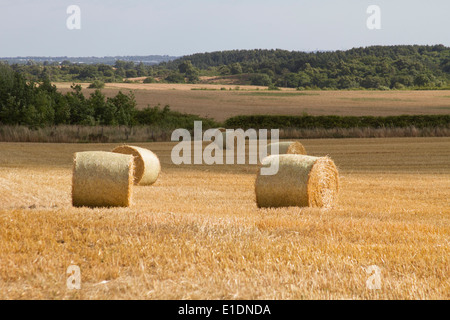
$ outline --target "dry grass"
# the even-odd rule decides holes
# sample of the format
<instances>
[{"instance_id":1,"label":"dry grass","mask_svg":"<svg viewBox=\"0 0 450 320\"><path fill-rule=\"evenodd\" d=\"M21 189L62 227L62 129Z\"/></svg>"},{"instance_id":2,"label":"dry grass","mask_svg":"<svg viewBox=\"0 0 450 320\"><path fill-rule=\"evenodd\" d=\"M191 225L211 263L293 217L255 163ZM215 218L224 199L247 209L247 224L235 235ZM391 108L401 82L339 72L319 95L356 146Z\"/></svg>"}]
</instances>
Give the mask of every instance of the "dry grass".
<instances>
[{"instance_id":1,"label":"dry grass","mask_svg":"<svg viewBox=\"0 0 450 320\"><path fill-rule=\"evenodd\" d=\"M337 207L327 210L302 208L257 209L255 201L254 186L257 166L174 166L170 162L171 143L138 144L158 154L162 167L161 176L152 187L134 187L134 205L129 208L103 209L73 208L70 203L72 154L79 151L99 150L110 151L114 144L46 144L0 143L0 299L292 299L450 299L449 267L450 245L450 138L445 138L301 140L311 156L330 155L340 170L340 192ZM80 266L82 279L81 290L66 289L67 267L73 264ZM364 268L374 264L381 268L381 290L366 289L367 274Z\"/></svg>"},{"instance_id":2,"label":"dry grass","mask_svg":"<svg viewBox=\"0 0 450 320\"><path fill-rule=\"evenodd\" d=\"M366 115L381 116L411 114L448 114L450 110L450 91L304 91L300 92L292 89L285 89L278 91L256 90L255 86L240 86L240 91L232 90L235 86L217 85L161 84L136 84L116 83L106 85L103 91L106 96L115 96L119 90L126 91L133 90L139 108L160 104L164 105L169 104L172 110L213 118L219 121L223 121L230 117L243 114L294 115L300 115L306 112L312 115L348 115L361 116ZM70 83L55 83L62 93L70 90ZM86 89L82 91L88 95L95 89ZM213 89L215 90L191 90L201 88ZM84 89L90 84L82 84ZM228 89L222 91L222 87Z\"/></svg>"},{"instance_id":3,"label":"dry grass","mask_svg":"<svg viewBox=\"0 0 450 320\"><path fill-rule=\"evenodd\" d=\"M100 143L149 142L159 142L170 141L173 130L158 127L136 126L131 128L124 126L90 126L62 125L54 127L47 127L35 129L31 129L26 126L7 126L5 125L0 128L0 142L33 142L56 143ZM413 127L407 127L405 128L354 128L342 129L338 128L330 129L298 129L294 128L280 129L279 134L281 139L309 139L338 138L378 138L401 137L450 137L450 128L426 128L420 129Z\"/></svg>"}]
</instances>

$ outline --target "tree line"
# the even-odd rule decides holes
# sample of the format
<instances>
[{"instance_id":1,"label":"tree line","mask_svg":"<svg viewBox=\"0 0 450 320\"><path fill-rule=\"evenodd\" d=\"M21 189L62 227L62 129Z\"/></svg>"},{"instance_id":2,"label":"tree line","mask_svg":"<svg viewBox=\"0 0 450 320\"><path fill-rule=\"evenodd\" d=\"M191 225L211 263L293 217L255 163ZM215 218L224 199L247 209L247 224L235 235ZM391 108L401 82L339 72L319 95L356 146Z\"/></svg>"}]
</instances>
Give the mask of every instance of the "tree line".
<instances>
[{"instance_id":1,"label":"tree line","mask_svg":"<svg viewBox=\"0 0 450 320\"><path fill-rule=\"evenodd\" d=\"M176 70L180 64L188 62L202 72L221 75L232 75L247 74L252 85L272 85L281 87L331 89L354 89L358 88L373 89L389 89L447 87L450 82L450 48L442 45L426 46L406 45L404 46L375 46L363 48L356 48L345 51L321 52L303 52L280 50L235 50L196 54L160 64L171 70Z\"/></svg>"},{"instance_id":2,"label":"tree line","mask_svg":"<svg viewBox=\"0 0 450 320\"><path fill-rule=\"evenodd\" d=\"M168 105L162 108L158 105L153 107L148 106L140 110L136 108L137 104L132 91L126 94L119 91L115 97L107 97L98 89L85 98L80 85L73 84L70 91L65 94L58 91L55 85L47 78L39 82L29 80L21 73L14 71L12 67L0 63L0 124L7 125L21 125L33 128L62 125L75 125L92 126L96 125L107 126L121 126L150 125L158 124L163 127L175 127L179 126L188 128L192 127L195 120L201 120L211 127L217 125L212 119L206 119L193 115L186 115L172 111Z\"/></svg>"},{"instance_id":3,"label":"tree line","mask_svg":"<svg viewBox=\"0 0 450 320\"><path fill-rule=\"evenodd\" d=\"M450 48L442 45L425 46L413 45L402 45L400 46L374 46L343 51L317 52L305 52L281 50L264 50L260 49L250 50L234 50L195 54L155 65L147 65L130 61L117 60L114 65L102 64L79 64L66 61L59 63L45 63L12 64L11 68L25 76L28 80L41 81L48 78L52 81L81 81L92 82L96 80L104 82L122 82L137 77L145 77L145 83L159 82L176 83L198 83L201 76L239 77L242 85L247 84L274 87L286 87L302 89L414 89L447 88L450 84Z\"/></svg>"},{"instance_id":4,"label":"tree line","mask_svg":"<svg viewBox=\"0 0 450 320\"><path fill-rule=\"evenodd\" d=\"M112 65L102 63L96 64L83 64L75 63L65 60L60 63L56 62L51 63L30 61L26 64L11 64L11 69L24 75L27 79L37 81L42 81L47 78L51 81L55 82L72 81L78 81L91 82L95 80L100 80L107 83L118 82L123 82L124 78L145 77L155 75L152 66L146 65L142 62L138 63L131 61L118 60Z\"/></svg>"}]
</instances>

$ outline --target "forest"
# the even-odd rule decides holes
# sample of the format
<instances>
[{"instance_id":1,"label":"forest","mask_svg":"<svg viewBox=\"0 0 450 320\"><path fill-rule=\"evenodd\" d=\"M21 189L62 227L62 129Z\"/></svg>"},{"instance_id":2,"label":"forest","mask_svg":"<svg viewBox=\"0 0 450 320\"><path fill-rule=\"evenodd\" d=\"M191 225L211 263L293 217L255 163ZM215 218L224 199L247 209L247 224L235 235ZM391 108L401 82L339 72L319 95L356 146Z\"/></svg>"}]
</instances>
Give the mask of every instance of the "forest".
<instances>
[{"instance_id":1,"label":"forest","mask_svg":"<svg viewBox=\"0 0 450 320\"><path fill-rule=\"evenodd\" d=\"M248 74L251 84L306 89L310 88L317 89L393 89L416 88L439 88L448 86L450 77L450 48L440 45L433 46L375 46L364 48L355 48L347 51L317 52L310 53L281 50L237 50L195 54L159 65L175 71L184 63L198 69L200 73L207 71L211 74L222 75Z\"/></svg>"}]
</instances>

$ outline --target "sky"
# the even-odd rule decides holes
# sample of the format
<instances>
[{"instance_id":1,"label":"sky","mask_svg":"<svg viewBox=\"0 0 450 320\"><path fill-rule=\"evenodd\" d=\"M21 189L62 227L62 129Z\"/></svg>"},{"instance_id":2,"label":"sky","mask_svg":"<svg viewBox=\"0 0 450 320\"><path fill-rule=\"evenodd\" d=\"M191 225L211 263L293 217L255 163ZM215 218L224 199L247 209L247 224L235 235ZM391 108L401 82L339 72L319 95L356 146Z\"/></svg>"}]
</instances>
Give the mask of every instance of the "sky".
<instances>
[{"instance_id":1,"label":"sky","mask_svg":"<svg viewBox=\"0 0 450 320\"><path fill-rule=\"evenodd\" d=\"M391 45L414 44L426 45L443 44L450 47L450 0L444 0L273 0L166 0L162 1L146 0L130 0L126 1L110 0L0 0L0 57L31 56L65 56L72 57L134 55L164 55L179 56L197 53L238 49L280 49L300 51L312 51L343 50L374 45ZM366 11L370 5L377 5L380 10L379 20L381 29L368 29L367 20L374 18ZM67 21L73 12L67 13L67 7L77 4L79 12L80 29L68 29Z\"/></svg>"}]
</instances>

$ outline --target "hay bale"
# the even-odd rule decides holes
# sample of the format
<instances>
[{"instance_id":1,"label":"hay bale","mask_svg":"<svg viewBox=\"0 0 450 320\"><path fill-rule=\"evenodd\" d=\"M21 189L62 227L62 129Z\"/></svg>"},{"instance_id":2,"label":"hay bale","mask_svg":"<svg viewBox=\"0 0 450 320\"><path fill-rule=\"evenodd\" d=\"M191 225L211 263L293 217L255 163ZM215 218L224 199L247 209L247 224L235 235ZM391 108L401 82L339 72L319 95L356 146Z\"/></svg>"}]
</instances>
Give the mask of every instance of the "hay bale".
<instances>
[{"instance_id":1,"label":"hay bale","mask_svg":"<svg viewBox=\"0 0 450 320\"><path fill-rule=\"evenodd\" d=\"M306 155L307 153L303 145L299 142L287 141L289 142L280 142L276 143L268 144L267 149L267 154L271 156L272 145L278 145L279 151L278 155L279 154L295 154Z\"/></svg>"},{"instance_id":2,"label":"hay bale","mask_svg":"<svg viewBox=\"0 0 450 320\"><path fill-rule=\"evenodd\" d=\"M72 202L73 206L78 207L84 206L91 207L127 207L131 205L133 180L134 162L132 156L108 152L96 151L92 152L81 152L75 153L74 157L72 187Z\"/></svg>"},{"instance_id":3,"label":"hay bale","mask_svg":"<svg viewBox=\"0 0 450 320\"><path fill-rule=\"evenodd\" d=\"M258 174L255 184L256 199L258 207L286 207L291 206L308 207L331 207L337 198L339 186L339 180L338 171L333 161L327 157L315 157L303 155L296 155L286 154L284 155L272 155L267 157L262 160L262 166L269 167L273 165L274 161L279 160L279 169L277 174L273 175L261 175L261 168Z\"/></svg>"},{"instance_id":4,"label":"hay bale","mask_svg":"<svg viewBox=\"0 0 450 320\"><path fill-rule=\"evenodd\" d=\"M160 162L157 156L151 151L147 149L139 147L133 146L124 145L115 148L112 152L117 153L132 155L134 158L135 169L134 172L134 184L145 185L151 185L156 182L161 170Z\"/></svg>"}]
</instances>

